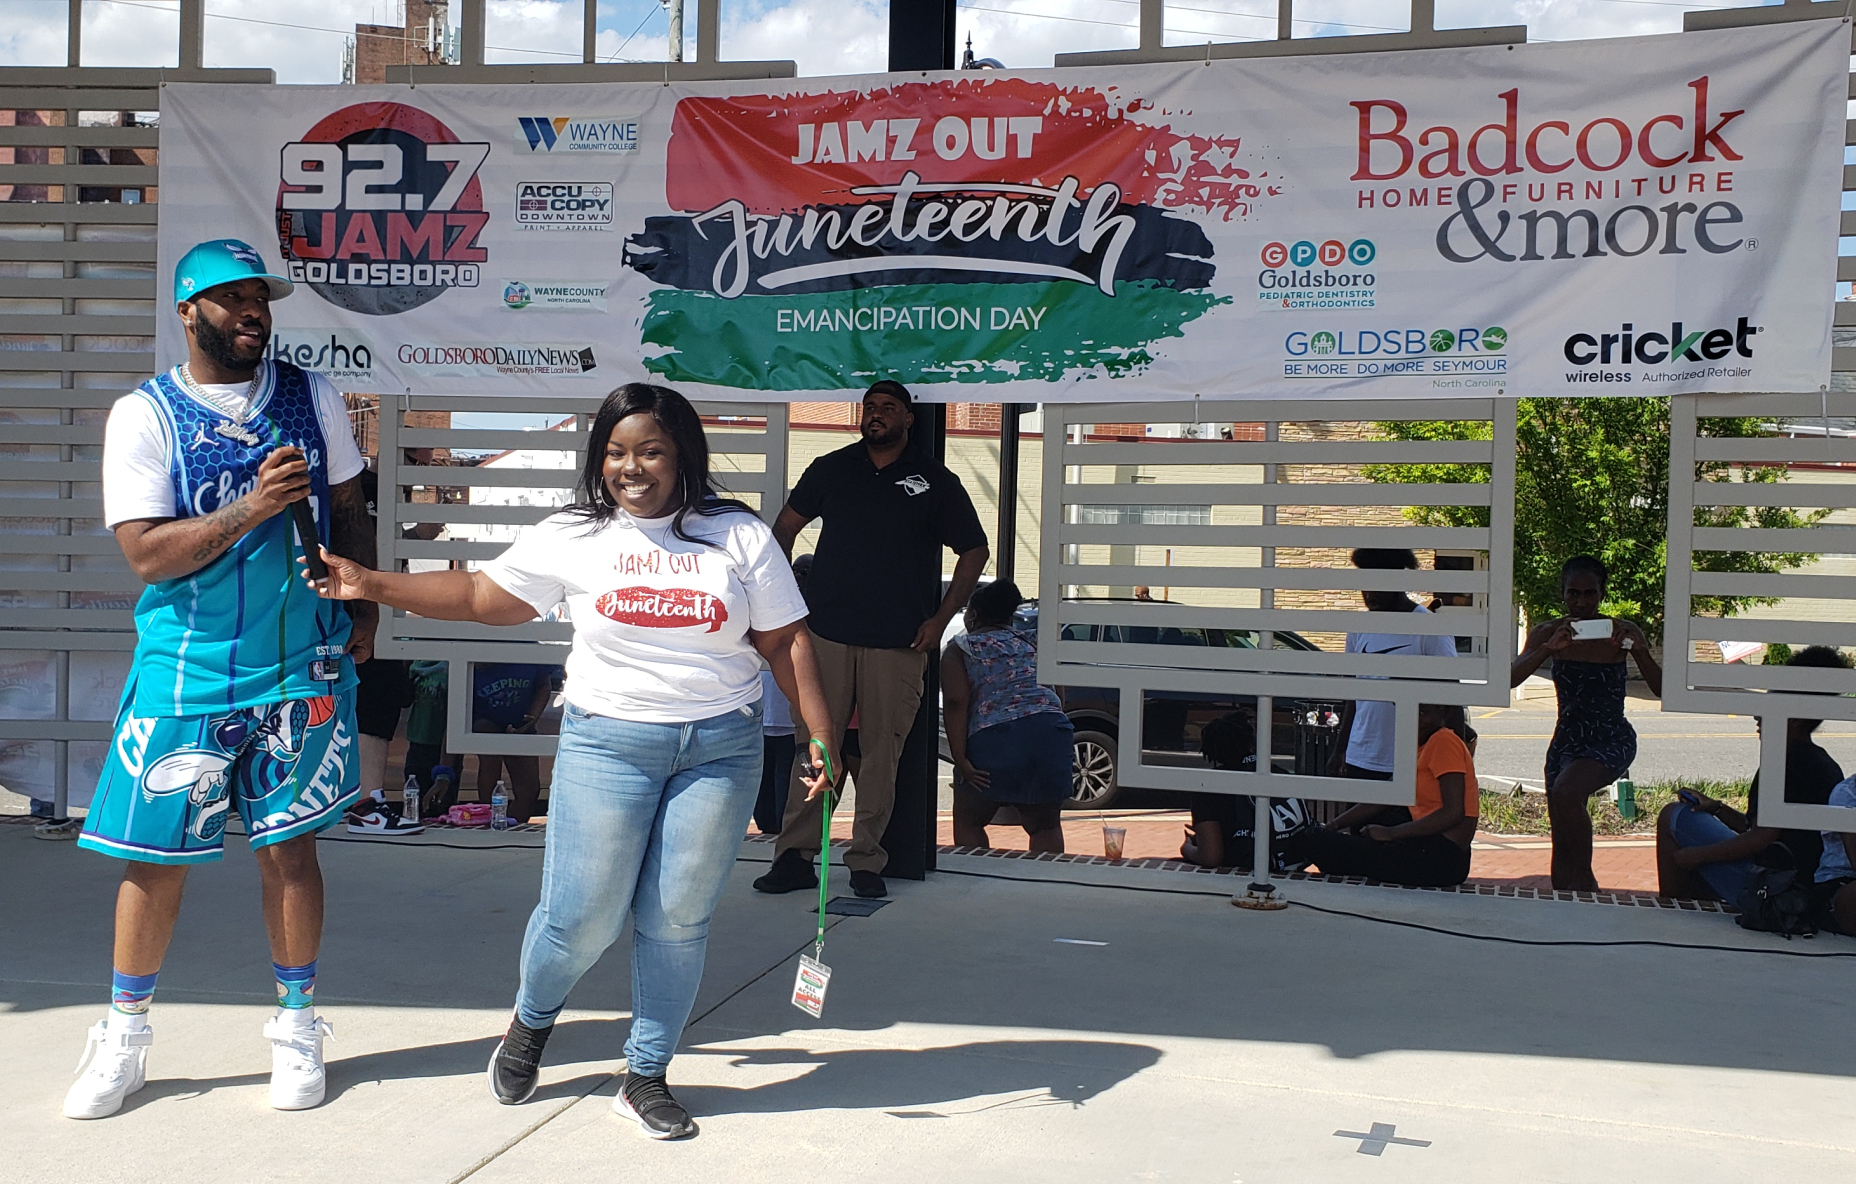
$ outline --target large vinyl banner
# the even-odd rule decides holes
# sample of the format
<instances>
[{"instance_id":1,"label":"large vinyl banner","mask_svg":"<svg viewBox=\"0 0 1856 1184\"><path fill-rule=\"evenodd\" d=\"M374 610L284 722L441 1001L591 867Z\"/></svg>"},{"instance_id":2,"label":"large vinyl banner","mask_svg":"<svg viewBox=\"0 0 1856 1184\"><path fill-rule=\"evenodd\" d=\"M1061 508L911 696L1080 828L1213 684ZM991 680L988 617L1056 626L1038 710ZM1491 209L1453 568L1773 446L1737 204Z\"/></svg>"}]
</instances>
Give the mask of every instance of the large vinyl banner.
<instances>
[{"instance_id":1,"label":"large vinyl banner","mask_svg":"<svg viewBox=\"0 0 1856 1184\"><path fill-rule=\"evenodd\" d=\"M164 280L186 248L206 238L243 237L301 286L277 311L276 354L331 373L347 390L490 394L601 392L628 380L662 381L705 398L830 399L894 376L930 400L998 401L1816 391L1828 383L1849 54L1848 25L1826 21L1620 40L1009 73L929 74L697 84L315 87L168 85L162 109L160 259ZM161 317L163 363L183 356L178 320Z\"/></svg>"}]
</instances>

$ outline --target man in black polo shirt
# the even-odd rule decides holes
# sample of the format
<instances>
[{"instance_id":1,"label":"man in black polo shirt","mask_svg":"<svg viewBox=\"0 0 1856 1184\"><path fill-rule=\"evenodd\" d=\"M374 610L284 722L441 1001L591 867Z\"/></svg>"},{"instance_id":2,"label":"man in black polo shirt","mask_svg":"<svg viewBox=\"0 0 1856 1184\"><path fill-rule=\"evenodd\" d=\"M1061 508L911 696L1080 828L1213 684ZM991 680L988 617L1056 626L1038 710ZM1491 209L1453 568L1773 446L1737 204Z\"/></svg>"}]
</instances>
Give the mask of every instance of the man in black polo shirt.
<instances>
[{"instance_id":1,"label":"man in black polo shirt","mask_svg":"<svg viewBox=\"0 0 1856 1184\"><path fill-rule=\"evenodd\" d=\"M824 520L805 591L833 736L841 740L855 710L862 756L857 775L853 844L844 860L856 895L877 898L887 893L881 874L889 858L879 843L893 810L897 764L920 705L927 661L955 613L964 608L989 557L986 536L968 494L953 473L925 452L909 447L914 408L906 386L887 379L872 385L864 397L860 441L816 459L803 474L775 523L774 533L789 555L800 531L815 518ZM761 892L782 893L818 885L811 861L817 857L823 799L807 801L804 784L794 781L771 870L753 883ZM942 546L959 556L946 596L938 596Z\"/></svg>"}]
</instances>

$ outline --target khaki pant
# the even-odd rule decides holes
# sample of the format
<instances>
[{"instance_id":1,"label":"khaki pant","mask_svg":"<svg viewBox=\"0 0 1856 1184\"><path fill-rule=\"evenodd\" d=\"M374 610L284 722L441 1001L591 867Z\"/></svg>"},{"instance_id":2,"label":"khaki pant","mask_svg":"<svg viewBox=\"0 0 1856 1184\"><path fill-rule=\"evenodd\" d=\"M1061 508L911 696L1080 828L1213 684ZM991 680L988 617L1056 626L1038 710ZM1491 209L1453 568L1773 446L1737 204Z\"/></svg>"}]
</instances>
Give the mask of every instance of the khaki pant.
<instances>
[{"instance_id":1,"label":"khaki pant","mask_svg":"<svg viewBox=\"0 0 1856 1184\"><path fill-rule=\"evenodd\" d=\"M852 846L843 863L852 871L882 872L889 858L879 842L893 812L896 773L904 742L913 727L923 694L927 655L913 650L847 646L816 636L813 640L830 718L830 734L841 743L854 710L858 715L861 756L855 776L855 814ZM810 754L805 744L813 729L793 704L799 751L775 855L794 849L813 859L818 852L824 798L806 802L806 788L797 775L800 768L809 769Z\"/></svg>"}]
</instances>

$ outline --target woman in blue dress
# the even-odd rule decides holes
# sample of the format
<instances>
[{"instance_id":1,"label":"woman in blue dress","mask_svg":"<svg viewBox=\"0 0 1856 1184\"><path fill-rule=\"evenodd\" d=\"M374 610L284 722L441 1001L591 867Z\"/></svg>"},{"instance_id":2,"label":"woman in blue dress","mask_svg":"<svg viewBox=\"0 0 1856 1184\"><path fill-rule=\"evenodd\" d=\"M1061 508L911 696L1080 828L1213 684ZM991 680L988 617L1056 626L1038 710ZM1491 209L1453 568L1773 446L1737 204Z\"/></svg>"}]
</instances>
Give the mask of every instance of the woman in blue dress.
<instances>
[{"instance_id":1,"label":"woman in blue dress","mask_svg":"<svg viewBox=\"0 0 1856 1184\"><path fill-rule=\"evenodd\" d=\"M1606 590L1608 571L1599 559L1581 554L1566 561L1561 570L1561 595L1568 615L1533 628L1511 670L1511 686L1518 686L1550 658L1559 711L1556 728L1547 752L1545 774L1552 839L1551 879L1555 889L1594 891L1599 888L1592 868L1593 834L1587 803L1590 797L1627 774L1636 754L1636 733L1624 714L1628 661L1633 655L1650 693L1660 699L1663 675L1637 622L1601 616L1600 609ZM1576 622L1609 620L1609 635L1594 638L1576 636Z\"/></svg>"}]
</instances>

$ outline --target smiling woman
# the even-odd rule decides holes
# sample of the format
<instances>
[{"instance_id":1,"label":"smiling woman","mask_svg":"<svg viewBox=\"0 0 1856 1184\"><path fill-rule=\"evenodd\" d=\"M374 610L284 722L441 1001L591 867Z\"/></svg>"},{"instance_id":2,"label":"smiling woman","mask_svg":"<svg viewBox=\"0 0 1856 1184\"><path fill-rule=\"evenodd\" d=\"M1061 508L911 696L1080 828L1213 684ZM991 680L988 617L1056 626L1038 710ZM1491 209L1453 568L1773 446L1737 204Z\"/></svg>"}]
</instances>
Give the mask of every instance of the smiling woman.
<instances>
[{"instance_id":1,"label":"smiling woman","mask_svg":"<svg viewBox=\"0 0 1856 1184\"><path fill-rule=\"evenodd\" d=\"M324 597L373 600L432 617L515 625L565 606L576 630L564 688L567 701L554 775L541 894L524 941L515 1016L489 1067L491 1092L504 1104L524 1103L535 1091L543 1049L570 990L632 921L635 1017L625 1049L627 1076L614 1108L658 1139L693 1135L697 1125L666 1088L665 1075L700 984L709 922L735 858L761 783L761 666L764 658L778 687L807 719L828 720L806 619L807 608L773 532L743 504L719 497L709 474L709 449L698 414L682 396L664 387L630 383L610 393L592 423L577 501L524 533L483 571L406 574L373 571L324 552L330 575L312 582ZM824 770L840 767L829 730L814 732L808 789L814 797L828 789Z\"/></svg>"}]
</instances>

